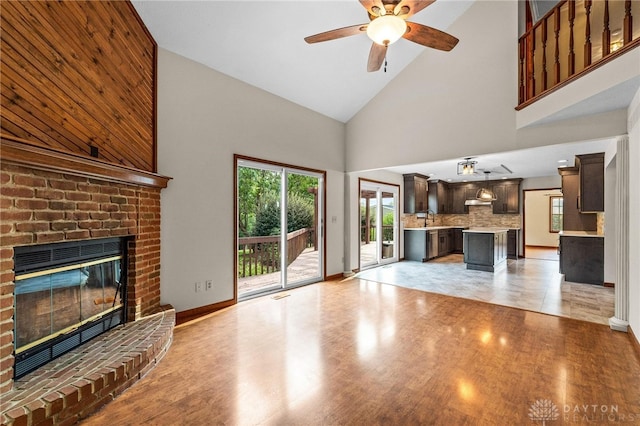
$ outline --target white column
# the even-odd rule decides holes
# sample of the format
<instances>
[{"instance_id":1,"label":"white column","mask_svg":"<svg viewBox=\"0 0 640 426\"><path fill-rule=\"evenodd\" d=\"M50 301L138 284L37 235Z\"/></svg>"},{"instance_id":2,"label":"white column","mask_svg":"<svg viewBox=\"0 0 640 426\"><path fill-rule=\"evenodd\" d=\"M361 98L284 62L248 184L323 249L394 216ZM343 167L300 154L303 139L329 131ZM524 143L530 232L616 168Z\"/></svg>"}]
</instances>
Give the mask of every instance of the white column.
<instances>
[{"instance_id":1,"label":"white column","mask_svg":"<svg viewBox=\"0 0 640 426\"><path fill-rule=\"evenodd\" d=\"M629 219L629 204L628 200L629 188L629 136L623 136L617 139L616 166L616 194L615 204L616 226L615 231L617 243L616 250L616 271L615 294L615 316L609 319L610 329L626 332L629 324Z\"/></svg>"}]
</instances>

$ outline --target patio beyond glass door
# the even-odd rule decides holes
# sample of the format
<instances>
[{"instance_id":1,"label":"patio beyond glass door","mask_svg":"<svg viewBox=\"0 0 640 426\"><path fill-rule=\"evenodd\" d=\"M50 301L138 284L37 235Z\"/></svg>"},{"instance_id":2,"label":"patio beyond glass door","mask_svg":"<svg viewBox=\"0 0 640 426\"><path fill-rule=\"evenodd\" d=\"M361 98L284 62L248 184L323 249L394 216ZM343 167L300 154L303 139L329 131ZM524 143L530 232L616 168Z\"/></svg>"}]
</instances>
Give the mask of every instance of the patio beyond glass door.
<instances>
[{"instance_id":1,"label":"patio beyond glass door","mask_svg":"<svg viewBox=\"0 0 640 426\"><path fill-rule=\"evenodd\" d=\"M237 264L237 287L239 299L259 294L320 281L323 277L323 197L324 174L246 160L237 160L237 235L238 239Z\"/></svg>"},{"instance_id":2,"label":"patio beyond glass door","mask_svg":"<svg viewBox=\"0 0 640 426\"><path fill-rule=\"evenodd\" d=\"M398 246L397 242L398 230L398 206L399 190L397 186L383 184L360 179L360 270L386 263L398 261Z\"/></svg>"}]
</instances>

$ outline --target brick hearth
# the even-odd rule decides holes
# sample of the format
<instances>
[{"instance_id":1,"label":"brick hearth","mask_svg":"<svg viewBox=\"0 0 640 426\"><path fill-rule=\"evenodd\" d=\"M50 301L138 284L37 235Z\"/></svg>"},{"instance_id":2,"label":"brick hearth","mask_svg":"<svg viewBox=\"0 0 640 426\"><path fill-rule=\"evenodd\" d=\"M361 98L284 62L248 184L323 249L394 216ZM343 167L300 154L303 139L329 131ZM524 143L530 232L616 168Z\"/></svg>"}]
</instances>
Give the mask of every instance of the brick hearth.
<instances>
[{"instance_id":1,"label":"brick hearth","mask_svg":"<svg viewBox=\"0 0 640 426\"><path fill-rule=\"evenodd\" d=\"M165 354L171 344L175 319L175 310L169 309L160 313L149 316L110 331L49 363L15 382L13 390L2 395L0 407L2 425L71 424L86 416L110 401L133 383L141 378L156 365Z\"/></svg>"},{"instance_id":2,"label":"brick hearth","mask_svg":"<svg viewBox=\"0 0 640 426\"><path fill-rule=\"evenodd\" d=\"M14 274L13 267L14 247L37 244L119 236L129 236L127 289L128 309L126 315L129 322L160 312L160 191L168 183L168 178L146 175L138 175L128 170L118 175L119 171L111 171L110 166L60 156L61 162L75 162L80 164L81 171L75 172L66 164L64 168L58 167L55 160L45 167L31 166L30 161L41 154L37 149L29 151L30 156L24 156L20 148L15 148L3 139L3 161L0 165L0 312L0 390L4 410L5 396L16 392L18 384L13 381ZM131 370L126 382L131 382L143 373ZM124 326L132 329L136 321ZM111 376L107 373L106 381L111 384ZM42 372L37 370L26 377ZM154 343L154 350L158 350L158 343ZM105 168L106 172L101 174L100 168ZM144 180L144 184L138 184L137 180ZM122 371L117 369L114 378Z\"/></svg>"}]
</instances>

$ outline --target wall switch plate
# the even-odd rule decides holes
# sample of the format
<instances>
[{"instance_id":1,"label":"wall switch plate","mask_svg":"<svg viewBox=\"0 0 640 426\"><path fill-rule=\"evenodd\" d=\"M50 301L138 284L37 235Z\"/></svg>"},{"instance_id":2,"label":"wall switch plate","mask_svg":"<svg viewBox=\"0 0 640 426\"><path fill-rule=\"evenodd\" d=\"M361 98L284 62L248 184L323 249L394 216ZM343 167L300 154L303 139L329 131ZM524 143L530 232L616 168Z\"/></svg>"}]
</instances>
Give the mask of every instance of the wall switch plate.
<instances>
[{"instance_id":1,"label":"wall switch plate","mask_svg":"<svg viewBox=\"0 0 640 426\"><path fill-rule=\"evenodd\" d=\"M212 280L206 280L205 283L205 291L211 290L212 288Z\"/></svg>"},{"instance_id":2,"label":"wall switch plate","mask_svg":"<svg viewBox=\"0 0 640 426\"><path fill-rule=\"evenodd\" d=\"M201 292L202 290L202 282L196 282L195 285L195 292Z\"/></svg>"}]
</instances>

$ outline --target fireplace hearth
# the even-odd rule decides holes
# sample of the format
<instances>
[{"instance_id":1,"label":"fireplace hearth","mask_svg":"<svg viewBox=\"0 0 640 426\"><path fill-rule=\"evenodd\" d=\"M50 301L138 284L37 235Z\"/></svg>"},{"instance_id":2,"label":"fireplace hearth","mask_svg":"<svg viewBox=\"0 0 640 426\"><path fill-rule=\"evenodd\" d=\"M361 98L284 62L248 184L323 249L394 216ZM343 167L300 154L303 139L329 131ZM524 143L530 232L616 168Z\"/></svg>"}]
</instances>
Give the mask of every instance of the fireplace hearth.
<instances>
[{"instance_id":1,"label":"fireplace hearth","mask_svg":"<svg viewBox=\"0 0 640 426\"><path fill-rule=\"evenodd\" d=\"M14 247L15 281L15 315L14 338L15 361L14 378L19 378L71 350L126 321L126 238L105 238L101 239L19 247Z\"/></svg>"}]
</instances>

